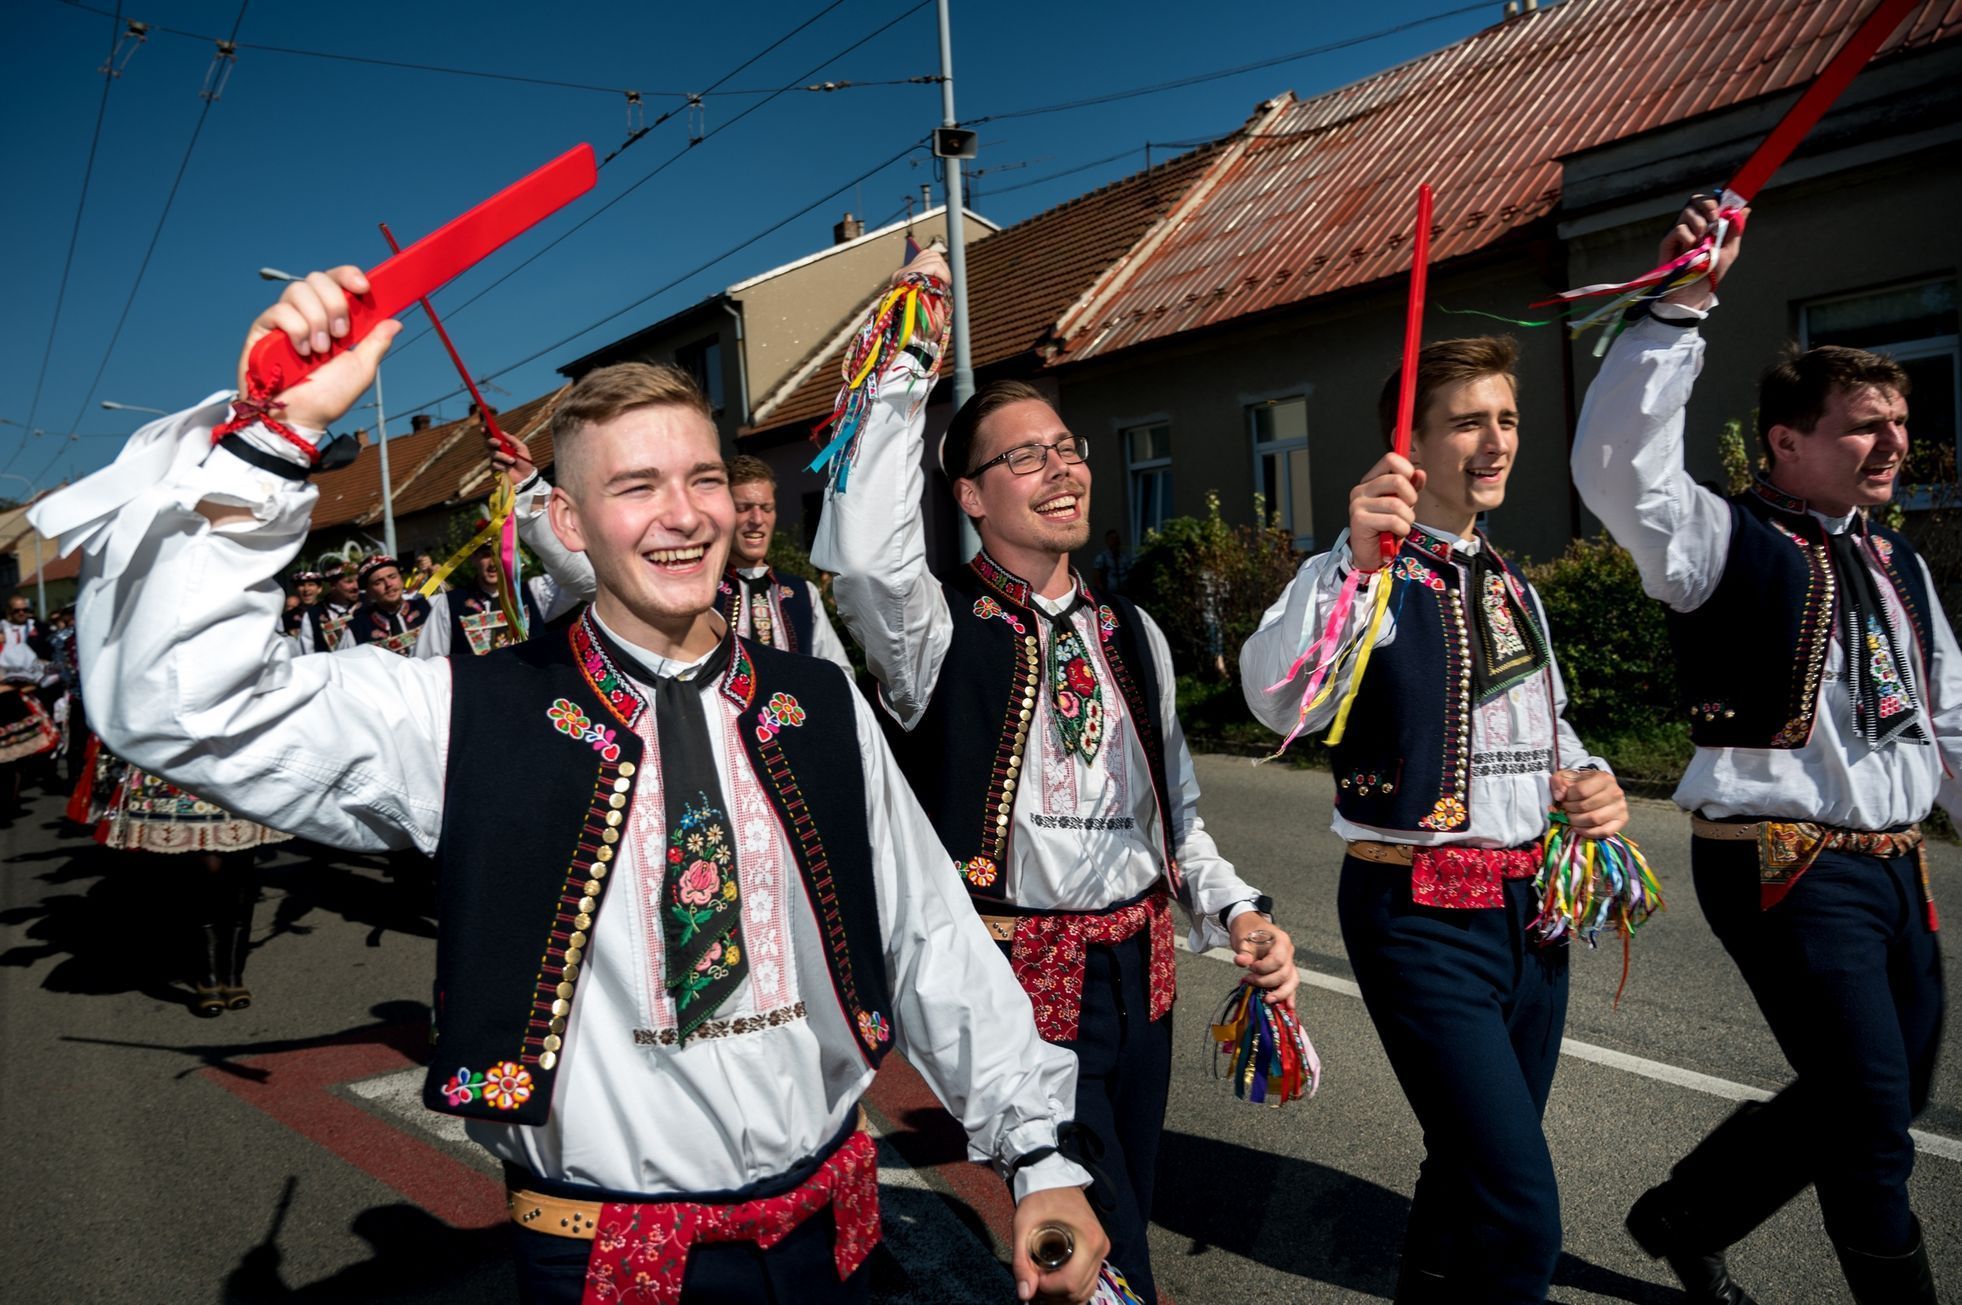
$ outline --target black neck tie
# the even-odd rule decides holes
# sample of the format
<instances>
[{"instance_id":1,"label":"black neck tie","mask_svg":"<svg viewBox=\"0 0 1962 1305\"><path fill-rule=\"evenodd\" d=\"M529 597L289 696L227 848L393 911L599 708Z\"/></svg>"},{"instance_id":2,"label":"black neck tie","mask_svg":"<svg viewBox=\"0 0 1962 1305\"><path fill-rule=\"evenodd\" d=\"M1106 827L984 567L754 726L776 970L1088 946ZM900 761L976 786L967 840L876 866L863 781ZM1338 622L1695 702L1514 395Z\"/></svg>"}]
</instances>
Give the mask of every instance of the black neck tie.
<instances>
[{"instance_id":1,"label":"black neck tie","mask_svg":"<svg viewBox=\"0 0 1962 1305\"><path fill-rule=\"evenodd\" d=\"M1086 765L1094 762L1104 733L1103 705L1100 681L1090 654L1070 618L1081 597L1074 591L1069 602L1060 613L1051 614L1038 608L1052 629L1045 677L1048 685L1050 711L1064 753L1080 756Z\"/></svg>"},{"instance_id":2,"label":"black neck tie","mask_svg":"<svg viewBox=\"0 0 1962 1305\"><path fill-rule=\"evenodd\" d=\"M1513 592L1507 573L1488 547L1483 545L1470 557L1470 600L1476 634L1472 671L1475 702L1484 704L1531 676L1548 663L1548 655L1538 628L1519 597Z\"/></svg>"},{"instance_id":3,"label":"black neck tie","mask_svg":"<svg viewBox=\"0 0 1962 1305\"><path fill-rule=\"evenodd\" d=\"M726 636L689 679L653 675L629 656L628 661L652 684L666 836L663 850L643 849L644 854L664 857L661 915L665 947L664 983L676 1006L678 1044L712 1016L746 978L747 956L741 929L741 901L733 832L711 744L701 690L719 678L731 655L732 639Z\"/></svg>"},{"instance_id":4,"label":"black neck tie","mask_svg":"<svg viewBox=\"0 0 1962 1305\"><path fill-rule=\"evenodd\" d=\"M769 597L773 576L767 569L761 576L741 576L745 591L745 603L749 613L751 636L758 643L775 646L775 631Z\"/></svg>"},{"instance_id":5,"label":"black neck tie","mask_svg":"<svg viewBox=\"0 0 1962 1305\"><path fill-rule=\"evenodd\" d=\"M1926 741L1903 670L1902 651L1878 588L1859 546L1856 523L1843 532L1827 534L1838 594L1839 622L1848 687L1853 699L1856 729L1867 742L1879 745L1902 739Z\"/></svg>"}]
</instances>

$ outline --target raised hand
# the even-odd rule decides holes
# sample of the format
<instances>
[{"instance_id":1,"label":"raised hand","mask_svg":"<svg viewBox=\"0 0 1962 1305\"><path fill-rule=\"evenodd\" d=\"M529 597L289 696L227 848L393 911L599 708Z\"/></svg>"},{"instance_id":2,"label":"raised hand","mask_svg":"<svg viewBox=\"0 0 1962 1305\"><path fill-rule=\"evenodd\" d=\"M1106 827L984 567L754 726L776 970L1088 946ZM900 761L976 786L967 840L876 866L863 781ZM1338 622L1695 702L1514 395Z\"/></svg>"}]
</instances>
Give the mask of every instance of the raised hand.
<instances>
[{"instance_id":1,"label":"raised hand","mask_svg":"<svg viewBox=\"0 0 1962 1305\"><path fill-rule=\"evenodd\" d=\"M1349 547L1355 569L1367 572L1376 570L1382 561L1381 535L1388 534L1400 543L1413 527L1415 507L1427 473L1414 467L1408 459L1388 452L1366 473L1362 481L1350 491L1349 525L1350 531Z\"/></svg>"},{"instance_id":2,"label":"raised hand","mask_svg":"<svg viewBox=\"0 0 1962 1305\"><path fill-rule=\"evenodd\" d=\"M533 473L535 466L527 444L507 434L502 443L487 427L484 434L488 456L492 466L507 477L514 489Z\"/></svg>"},{"instance_id":3,"label":"raised hand","mask_svg":"<svg viewBox=\"0 0 1962 1305\"><path fill-rule=\"evenodd\" d=\"M287 284L279 299L253 322L242 349L237 372L239 393L248 393L248 357L253 346L265 335L283 331L302 357L329 351L333 340L345 337L349 328L347 296L366 294L370 286L362 270L349 264ZM381 359L400 329L400 323L392 319L380 323L354 348L340 354L273 399L284 410L277 414L282 421L312 431L323 431L342 416L372 384Z\"/></svg>"},{"instance_id":4,"label":"raised hand","mask_svg":"<svg viewBox=\"0 0 1962 1305\"><path fill-rule=\"evenodd\" d=\"M1669 263L1695 247L1715 227L1721 207L1717 198L1700 195L1692 197L1663 239L1659 249L1658 266ZM1664 301L1702 310L1713 300L1716 285L1728 274L1740 251L1742 229L1750 211L1746 206L1734 219L1724 241L1714 272L1665 297Z\"/></svg>"},{"instance_id":5,"label":"raised hand","mask_svg":"<svg viewBox=\"0 0 1962 1305\"><path fill-rule=\"evenodd\" d=\"M889 285L898 286L910 275L922 275L936 281L943 287L951 287L951 272L945 255L938 245L932 245L923 250L889 279ZM944 302L938 305L928 304L928 311L934 335L939 336L951 307Z\"/></svg>"}]
</instances>

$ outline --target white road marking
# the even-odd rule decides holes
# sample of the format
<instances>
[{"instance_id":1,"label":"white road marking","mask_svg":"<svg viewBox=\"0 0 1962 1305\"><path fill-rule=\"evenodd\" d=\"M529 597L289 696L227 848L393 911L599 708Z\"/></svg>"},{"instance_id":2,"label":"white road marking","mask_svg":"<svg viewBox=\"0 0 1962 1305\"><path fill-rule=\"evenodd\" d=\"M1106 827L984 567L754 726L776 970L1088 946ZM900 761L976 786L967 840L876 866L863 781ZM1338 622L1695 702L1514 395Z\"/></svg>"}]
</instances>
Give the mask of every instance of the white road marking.
<instances>
[{"instance_id":1,"label":"white road marking","mask_svg":"<svg viewBox=\"0 0 1962 1305\"><path fill-rule=\"evenodd\" d=\"M1768 1100L1773 1094L1769 1091L1567 1037L1562 1043L1562 1053L1582 1060L1728 1100L1743 1102ZM1962 1164L1962 1140L1913 1128L1909 1132L1920 1152ZM1301 983L1360 1000L1360 989L1353 980L1296 967ZM1234 953L1228 948L1214 948L1199 954L1231 965ZM1179 948L1190 950L1186 938L1177 939Z\"/></svg>"}]
</instances>

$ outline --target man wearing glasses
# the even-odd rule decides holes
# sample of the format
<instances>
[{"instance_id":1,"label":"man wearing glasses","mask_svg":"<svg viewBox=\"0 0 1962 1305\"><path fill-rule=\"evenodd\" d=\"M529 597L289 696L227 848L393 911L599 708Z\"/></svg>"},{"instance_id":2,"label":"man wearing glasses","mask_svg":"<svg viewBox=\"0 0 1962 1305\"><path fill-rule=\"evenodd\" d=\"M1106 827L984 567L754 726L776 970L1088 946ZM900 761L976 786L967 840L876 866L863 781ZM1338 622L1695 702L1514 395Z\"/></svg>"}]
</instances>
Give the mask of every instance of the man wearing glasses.
<instances>
[{"instance_id":1,"label":"man wearing glasses","mask_svg":"<svg viewBox=\"0 0 1962 1305\"><path fill-rule=\"evenodd\" d=\"M1031 997L1040 1034L1079 1057L1075 1121L1101 1143L1110 1258L1147 1302L1156 1298L1145 1237L1169 1081L1173 966L1171 901L1185 907L1196 949L1229 944L1271 1002L1293 1003L1292 942L1268 917L1271 906L1220 854L1197 813L1198 787L1174 707L1174 674L1165 637L1152 620L1121 596L1093 593L1069 561L1089 540L1091 478L1085 438L1071 433L1039 390L1013 380L984 386L952 419L939 456L960 508L976 526L983 550L939 581L928 572L922 515L924 402L920 386L933 360L917 341L889 367L862 428L847 493L829 489L811 560L832 573L840 612L880 682L900 764L940 835L977 909ZM900 272L947 281L945 260L930 250Z\"/></svg>"}]
</instances>

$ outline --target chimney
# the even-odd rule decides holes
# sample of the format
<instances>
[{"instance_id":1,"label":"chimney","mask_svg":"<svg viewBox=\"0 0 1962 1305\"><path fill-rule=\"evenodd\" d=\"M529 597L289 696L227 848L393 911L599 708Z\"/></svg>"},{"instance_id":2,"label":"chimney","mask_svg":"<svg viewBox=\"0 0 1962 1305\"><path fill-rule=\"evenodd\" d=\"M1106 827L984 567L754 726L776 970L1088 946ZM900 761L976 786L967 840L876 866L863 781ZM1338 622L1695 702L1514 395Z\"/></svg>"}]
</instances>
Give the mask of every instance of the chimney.
<instances>
[{"instance_id":1,"label":"chimney","mask_svg":"<svg viewBox=\"0 0 1962 1305\"><path fill-rule=\"evenodd\" d=\"M930 183L922 182L920 186L921 209L923 213L933 206L932 188Z\"/></svg>"},{"instance_id":2,"label":"chimney","mask_svg":"<svg viewBox=\"0 0 1962 1305\"><path fill-rule=\"evenodd\" d=\"M359 428L354 433L354 438L358 447L363 448L368 447L373 443L369 431L365 428Z\"/></svg>"},{"instance_id":3,"label":"chimney","mask_svg":"<svg viewBox=\"0 0 1962 1305\"><path fill-rule=\"evenodd\" d=\"M850 212L846 211L842 221L834 225L834 244L842 244L856 239L864 234L864 223Z\"/></svg>"},{"instance_id":4,"label":"chimney","mask_svg":"<svg viewBox=\"0 0 1962 1305\"><path fill-rule=\"evenodd\" d=\"M480 417L480 406L474 401L469 405L468 414L468 419L474 419ZM491 415L496 416L499 410L495 406L489 405L484 405Z\"/></svg>"},{"instance_id":5,"label":"chimney","mask_svg":"<svg viewBox=\"0 0 1962 1305\"><path fill-rule=\"evenodd\" d=\"M420 432L429 428L433 423L433 415L425 413L421 413L411 416L411 433Z\"/></svg>"}]
</instances>

